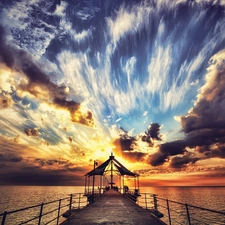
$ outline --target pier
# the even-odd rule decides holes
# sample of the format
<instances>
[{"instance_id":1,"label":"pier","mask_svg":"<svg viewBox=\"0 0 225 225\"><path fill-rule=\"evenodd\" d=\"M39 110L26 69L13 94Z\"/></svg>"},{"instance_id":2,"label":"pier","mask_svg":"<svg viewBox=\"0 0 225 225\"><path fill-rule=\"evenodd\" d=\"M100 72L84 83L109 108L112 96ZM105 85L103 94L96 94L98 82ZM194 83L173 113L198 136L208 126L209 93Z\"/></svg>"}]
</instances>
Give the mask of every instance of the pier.
<instances>
[{"instance_id":1,"label":"pier","mask_svg":"<svg viewBox=\"0 0 225 225\"><path fill-rule=\"evenodd\" d=\"M131 200L124 195L117 191L110 189L103 194L88 205L82 209L76 209L69 219L70 220L61 224L66 225L92 225L99 224L110 225L114 224L135 225L141 225L139 224L148 225L164 225L166 224L159 220L156 216L152 215L150 210L141 207Z\"/></svg>"},{"instance_id":2,"label":"pier","mask_svg":"<svg viewBox=\"0 0 225 225\"><path fill-rule=\"evenodd\" d=\"M139 175L129 170L111 155L108 160L99 165L94 161L93 169L85 175L85 189L83 193L75 193L63 198L48 202L30 206L23 208L10 211L6 211L0 214L0 225L7 225L21 224L44 225L50 224L59 225L114 225L118 224L129 225L171 225L175 224L184 225L182 224L193 225L202 224L209 225L214 224L221 225L225 225L225 211L219 211L205 208L162 198L153 193L141 193L139 185ZM133 190L127 186L127 176L133 181Z\"/></svg>"}]
</instances>

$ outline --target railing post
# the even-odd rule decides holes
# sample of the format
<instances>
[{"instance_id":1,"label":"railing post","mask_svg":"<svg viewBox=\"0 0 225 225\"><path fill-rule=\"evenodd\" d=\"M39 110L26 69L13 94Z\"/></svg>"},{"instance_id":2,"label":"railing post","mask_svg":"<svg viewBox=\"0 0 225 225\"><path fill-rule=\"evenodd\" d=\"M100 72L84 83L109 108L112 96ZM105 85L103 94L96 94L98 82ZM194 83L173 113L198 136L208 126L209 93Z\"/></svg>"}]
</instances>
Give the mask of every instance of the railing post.
<instances>
[{"instance_id":1,"label":"railing post","mask_svg":"<svg viewBox=\"0 0 225 225\"><path fill-rule=\"evenodd\" d=\"M145 200L146 210L147 208L147 201L146 192L145 194Z\"/></svg>"},{"instance_id":2,"label":"railing post","mask_svg":"<svg viewBox=\"0 0 225 225\"><path fill-rule=\"evenodd\" d=\"M188 208L188 204L185 204L186 208L186 212L188 221L188 225L191 225L190 216Z\"/></svg>"},{"instance_id":3,"label":"railing post","mask_svg":"<svg viewBox=\"0 0 225 225\"><path fill-rule=\"evenodd\" d=\"M153 195L154 208L157 212L158 211L157 198L156 196L158 195L154 194Z\"/></svg>"},{"instance_id":4,"label":"railing post","mask_svg":"<svg viewBox=\"0 0 225 225\"><path fill-rule=\"evenodd\" d=\"M78 209L80 209L80 205L81 197L81 193L79 193L78 205Z\"/></svg>"},{"instance_id":5,"label":"railing post","mask_svg":"<svg viewBox=\"0 0 225 225\"><path fill-rule=\"evenodd\" d=\"M6 218L7 214L7 211L5 211L3 216L1 225L4 225L5 223Z\"/></svg>"},{"instance_id":6,"label":"railing post","mask_svg":"<svg viewBox=\"0 0 225 225\"><path fill-rule=\"evenodd\" d=\"M171 219L170 212L169 203L168 199L166 199L167 205L168 214L169 224L169 225L173 224L171 223Z\"/></svg>"},{"instance_id":7,"label":"railing post","mask_svg":"<svg viewBox=\"0 0 225 225\"><path fill-rule=\"evenodd\" d=\"M38 225L42 224L41 223L42 214L44 203L41 204L41 205L39 217Z\"/></svg>"},{"instance_id":8,"label":"railing post","mask_svg":"<svg viewBox=\"0 0 225 225\"><path fill-rule=\"evenodd\" d=\"M57 219L57 223L56 224L58 225L59 221L60 213L61 203L61 199L59 199L58 212Z\"/></svg>"},{"instance_id":9,"label":"railing post","mask_svg":"<svg viewBox=\"0 0 225 225\"><path fill-rule=\"evenodd\" d=\"M69 209L69 217L71 215L72 203L72 194L70 194L70 198Z\"/></svg>"}]
</instances>

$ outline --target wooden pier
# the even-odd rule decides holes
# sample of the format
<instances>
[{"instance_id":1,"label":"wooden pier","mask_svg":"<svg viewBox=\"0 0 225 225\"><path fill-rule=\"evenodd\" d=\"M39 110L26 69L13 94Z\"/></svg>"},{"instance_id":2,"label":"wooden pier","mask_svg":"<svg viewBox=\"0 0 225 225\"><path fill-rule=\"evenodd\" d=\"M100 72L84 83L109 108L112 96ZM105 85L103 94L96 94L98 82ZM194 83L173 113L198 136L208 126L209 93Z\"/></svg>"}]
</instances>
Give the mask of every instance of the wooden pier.
<instances>
[{"instance_id":1,"label":"wooden pier","mask_svg":"<svg viewBox=\"0 0 225 225\"><path fill-rule=\"evenodd\" d=\"M103 225L114 225L118 224L129 225L166 225L163 222L153 215L151 214L150 210L143 209L134 202L130 200L121 193L111 189L107 191L99 197L92 203L89 204L85 207L81 209L77 209L71 216L68 221L61 224L64 225L95 225L99 224Z\"/></svg>"}]
</instances>

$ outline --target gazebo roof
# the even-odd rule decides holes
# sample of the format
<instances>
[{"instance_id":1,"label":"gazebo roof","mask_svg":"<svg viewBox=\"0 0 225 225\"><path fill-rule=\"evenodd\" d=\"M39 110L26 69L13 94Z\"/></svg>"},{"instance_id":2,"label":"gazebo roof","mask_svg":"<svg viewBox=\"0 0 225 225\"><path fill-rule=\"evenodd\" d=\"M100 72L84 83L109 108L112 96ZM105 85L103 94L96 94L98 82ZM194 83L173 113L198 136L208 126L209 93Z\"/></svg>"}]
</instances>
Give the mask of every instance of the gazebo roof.
<instances>
[{"instance_id":1,"label":"gazebo roof","mask_svg":"<svg viewBox=\"0 0 225 225\"><path fill-rule=\"evenodd\" d=\"M134 173L129 170L118 161L117 161L113 155L111 155L108 160L107 160L103 163L97 167L93 170L92 170L86 174L85 175L85 176L102 175L103 175L108 165L111 165L112 162L113 164L117 169L119 172L121 176L126 175L134 177L139 176L138 174Z\"/></svg>"}]
</instances>

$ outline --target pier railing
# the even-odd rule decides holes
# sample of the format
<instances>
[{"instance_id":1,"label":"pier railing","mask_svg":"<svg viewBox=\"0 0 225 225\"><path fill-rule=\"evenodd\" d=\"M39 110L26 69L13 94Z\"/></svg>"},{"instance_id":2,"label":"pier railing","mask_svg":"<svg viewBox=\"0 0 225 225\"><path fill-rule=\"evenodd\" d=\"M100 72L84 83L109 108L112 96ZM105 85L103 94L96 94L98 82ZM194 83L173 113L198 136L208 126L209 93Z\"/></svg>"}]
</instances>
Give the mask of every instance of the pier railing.
<instances>
[{"instance_id":1,"label":"pier railing","mask_svg":"<svg viewBox=\"0 0 225 225\"><path fill-rule=\"evenodd\" d=\"M26 224L33 225L31 224L38 225L56 224L57 225L69 218L70 214L74 211L78 209L82 208L88 204L87 198L80 193L76 194L71 194L67 197L52 201L19 209L18 210L6 211L0 215L1 225L13 225L17 224L19 225Z\"/></svg>"},{"instance_id":2,"label":"pier railing","mask_svg":"<svg viewBox=\"0 0 225 225\"><path fill-rule=\"evenodd\" d=\"M165 223L169 225L225 225L225 211L220 211L214 210L170 200L163 198L161 198L154 194L148 193L139 193L130 191L126 194L135 196L133 200L137 204L143 208L148 209L153 214L161 219ZM68 197L59 199L54 201L43 203L36 205L11 211L6 211L0 215L0 225L13 225L17 224L20 225L24 224L35 225L60 224L66 220L69 220L70 215L78 210L89 204L91 193L86 193L86 196L82 193L75 194L70 194Z\"/></svg>"},{"instance_id":3,"label":"pier railing","mask_svg":"<svg viewBox=\"0 0 225 225\"><path fill-rule=\"evenodd\" d=\"M175 201L170 200L163 198L161 198L154 194L146 193L141 193L141 196L137 199L137 204L144 208L149 209L151 213L160 218L164 222L169 225L225 225L225 211L219 211L202 207L192 205Z\"/></svg>"}]
</instances>

